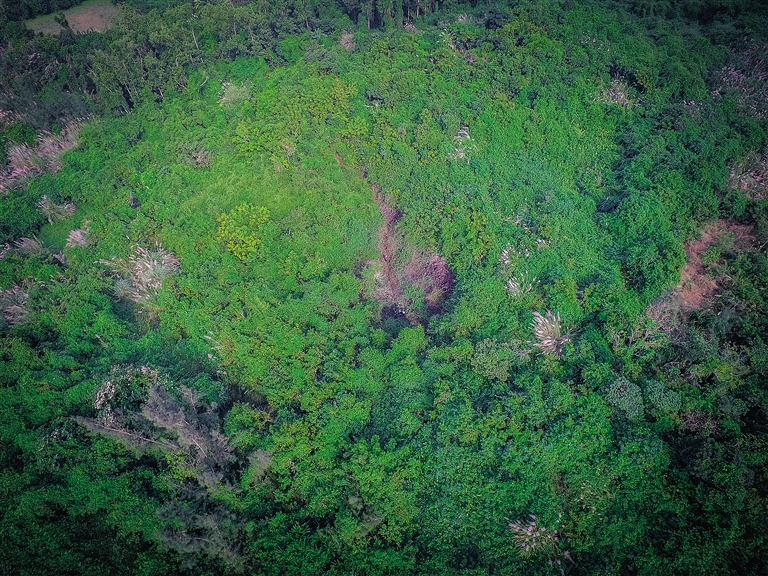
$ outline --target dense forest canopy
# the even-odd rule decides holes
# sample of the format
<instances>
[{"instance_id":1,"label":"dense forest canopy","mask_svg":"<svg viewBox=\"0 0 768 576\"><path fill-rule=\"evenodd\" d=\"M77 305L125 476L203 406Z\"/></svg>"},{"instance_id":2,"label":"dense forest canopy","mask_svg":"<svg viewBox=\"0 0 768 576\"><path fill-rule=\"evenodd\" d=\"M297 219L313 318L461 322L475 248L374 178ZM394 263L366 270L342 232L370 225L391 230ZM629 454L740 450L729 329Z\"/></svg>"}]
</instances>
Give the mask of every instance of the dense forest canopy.
<instances>
[{"instance_id":1,"label":"dense forest canopy","mask_svg":"<svg viewBox=\"0 0 768 576\"><path fill-rule=\"evenodd\" d=\"M9 574L347 574L502 575L511 574L764 574L768 568L768 54L766 2L547 1L323 0L240 1L126 0L107 33L76 34L60 14L61 34L34 36L23 19L68 8L73 2L25 1L0 4L0 566Z\"/></svg>"}]
</instances>

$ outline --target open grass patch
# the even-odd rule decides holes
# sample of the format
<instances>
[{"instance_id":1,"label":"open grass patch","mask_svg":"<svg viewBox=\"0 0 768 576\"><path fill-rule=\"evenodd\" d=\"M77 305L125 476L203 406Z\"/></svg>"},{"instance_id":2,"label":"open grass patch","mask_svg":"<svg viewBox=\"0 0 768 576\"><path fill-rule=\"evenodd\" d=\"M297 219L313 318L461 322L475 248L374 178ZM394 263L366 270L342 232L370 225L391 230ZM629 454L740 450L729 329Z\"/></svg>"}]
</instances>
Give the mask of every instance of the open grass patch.
<instances>
[{"instance_id":1,"label":"open grass patch","mask_svg":"<svg viewBox=\"0 0 768 576\"><path fill-rule=\"evenodd\" d=\"M118 14L118 8L110 0L89 0L63 12L70 27L76 33L96 32L103 32L112 26L111 19ZM25 21L25 26L36 33L56 35L62 31L62 27L55 19L55 14L49 14Z\"/></svg>"}]
</instances>

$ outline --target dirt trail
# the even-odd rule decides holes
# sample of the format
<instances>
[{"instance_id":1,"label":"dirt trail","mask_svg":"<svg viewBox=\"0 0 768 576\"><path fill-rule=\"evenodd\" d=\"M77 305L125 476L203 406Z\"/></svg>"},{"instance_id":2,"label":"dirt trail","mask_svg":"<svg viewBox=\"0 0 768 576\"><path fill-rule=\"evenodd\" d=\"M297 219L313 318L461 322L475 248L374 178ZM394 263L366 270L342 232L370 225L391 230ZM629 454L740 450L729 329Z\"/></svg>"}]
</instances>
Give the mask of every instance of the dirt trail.
<instances>
[{"instance_id":1,"label":"dirt trail","mask_svg":"<svg viewBox=\"0 0 768 576\"><path fill-rule=\"evenodd\" d=\"M708 276L706 267L701 260L701 255L714 244L719 238L728 233L733 233L735 238L733 248L736 252L748 250L754 246L754 227L750 225L743 225L730 220L721 219L707 225L703 231L700 239L689 242L685 246L687 262L681 274L681 278L677 288L681 294L683 306L689 309L698 310L706 307L715 295L717 288L717 280Z\"/></svg>"}]
</instances>

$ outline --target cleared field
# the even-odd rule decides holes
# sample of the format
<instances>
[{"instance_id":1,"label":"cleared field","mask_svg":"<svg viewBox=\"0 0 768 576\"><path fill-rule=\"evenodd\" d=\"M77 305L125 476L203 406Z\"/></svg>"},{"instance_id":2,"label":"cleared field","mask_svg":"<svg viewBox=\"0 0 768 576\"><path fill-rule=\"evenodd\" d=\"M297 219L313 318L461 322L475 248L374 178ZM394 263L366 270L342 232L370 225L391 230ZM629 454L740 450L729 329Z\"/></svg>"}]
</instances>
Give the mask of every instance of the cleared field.
<instances>
[{"instance_id":1,"label":"cleared field","mask_svg":"<svg viewBox=\"0 0 768 576\"><path fill-rule=\"evenodd\" d=\"M102 32L111 26L111 18L118 13L117 7L108 0L89 0L80 5L64 11L65 16L72 30L76 32L86 32L91 31ZM56 35L60 33L62 28L54 19L54 14L49 14L25 21L26 27L37 33Z\"/></svg>"}]
</instances>

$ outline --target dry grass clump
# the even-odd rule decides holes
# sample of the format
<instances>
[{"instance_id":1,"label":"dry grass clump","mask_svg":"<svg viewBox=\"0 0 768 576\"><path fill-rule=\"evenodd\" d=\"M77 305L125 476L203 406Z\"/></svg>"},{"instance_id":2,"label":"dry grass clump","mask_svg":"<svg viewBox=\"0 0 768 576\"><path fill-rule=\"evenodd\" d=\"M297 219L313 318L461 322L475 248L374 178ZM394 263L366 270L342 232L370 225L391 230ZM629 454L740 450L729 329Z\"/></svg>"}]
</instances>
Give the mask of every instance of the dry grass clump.
<instances>
[{"instance_id":1,"label":"dry grass clump","mask_svg":"<svg viewBox=\"0 0 768 576\"><path fill-rule=\"evenodd\" d=\"M89 245L87 239L88 229L77 229L70 231L66 243L65 247L86 247Z\"/></svg>"},{"instance_id":2,"label":"dry grass clump","mask_svg":"<svg viewBox=\"0 0 768 576\"><path fill-rule=\"evenodd\" d=\"M607 89L602 89L597 100L603 103L617 105L627 109L632 107L636 104L630 95L629 86L623 78L614 78Z\"/></svg>"},{"instance_id":3,"label":"dry grass clump","mask_svg":"<svg viewBox=\"0 0 768 576\"><path fill-rule=\"evenodd\" d=\"M76 210L76 206L70 202L65 202L62 204L57 204L50 200L47 195L44 195L39 203L37 203L38 211L47 219L50 224L64 220L72 216Z\"/></svg>"},{"instance_id":4,"label":"dry grass clump","mask_svg":"<svg viewBox=\"0 0 768 576\"><path fill-rule=\"evenodd\" d=\"M28 293L25 287L17 285L5 290L0 290L0 319L3 323L11 326L22 324L27 319L29 312L27 305Z\"/></svg>"},{"instance_id":5,"label":"dry grass clump","mask_svg":"<svg viewBox=\"0 0 768 576\"><path fill-rule=\"evenodd\" d=\"M41 132L38 136L34 148L24 144L12 147L8 151L9 164L0 173L0 194L6 194L10 190L19 188L27 184L29 180L46 172L58 172L61 168L63 154L76 146L78 136L82 122L86 119L82 118L70 121L65 124L58 135L47 131Z\"/></svg>"},{"instance_id":6,"label":"dry grass clump","mask_svg":"<svg viewBox=\"0 0 768 576\"><path fill-rule=\"evenodd\" d=\"M404 270L404 281L423 290L425 295L425 304L430 311L434 312L440 309L442 304L451 292L454 280L453 275L445 259L435 253L427 254L414 248L413 254L406 264Z\"/></svg>"},{"instance_id":7,"label":"dry grass clump","mask_svg":"<svg viewBox=\"0 0 768 576\"><path fill-rule=\"evenodd\" d=\"M179 144L178 151L181 159L196 168L211 168L214 154L205 148L201 142L193 141L184 141Z\"/></svg>"},{"instance_id":8,"label":"dry grass clump","mask_svg":"<svg viewBox=\"0 0 768 576\"><path fill-rule=\"evenodd\" d=\"M62 166L62 157L64 153L74 148L77 144L77 138L81 128L81 124L86 119L78 119L67 122L58 135L48 131L43 131L38 135L35 148L36 154L42 158L45 164L45 170L49 172L58 172Z\"/></svg>"},{"instance_id":9,"label":"dry grass clump","mask_svg":"<svg viewBox=\"0 0 768 576\"><path fill-rule=\"evenodd\" d=\"M532 326L535 336L538 342L533 345L538 348L545 354L552 355L559 358L562 352L563 345L571 339L561 334L561 322L559 314L555 315L551 311L547 310L546 315L542 316L539 312L534 312L534 321Z\"/></svg>"},{"instance_id":10,"label":"dry grass clump","mask_svg":"<svg viewBox=\"0 0 768 576\"><path fill-rule=\"evenodd\" d=\"M126 299L136 303L148 303L156 296L164 280L170 276L180 271L180 262L174 255L157 244L154 249L133 246L133 253L126 258L102 260L98 262L108 266L117 274L118 278L115 284L114 293L118 298Z\"/></svg>"},{"instance_id":11,"label":"dry grass clump","mask_svg":"<svg viewBox=\"0 0 768 576\"><path fill-rule=\"evenodd\" d=\"M0 194L5 195L11 190L23 187L26 184L33 178L42 174L43 172L44 163L40 157L35 154L34 150L25 144L13 147L8 150L9 161L7 165L0 173Z\"/></svg>"},{"instance_id":12,"label":"dry grass clump","mask_svg":"<svg viewBox=\"0 0 768 576\"><path fill-rule=\"evenodd\" d=\"M250 89L244 86L240 86L227 82L222 84L222 89L219 95L219 104L224 106L231 107L246 101L250 99L251 95Z\"/></svg>"},{"instance_id":13,"label":"dry grass clump","mask_svg":"<svg viewBox=\"0 0 768 576\"><path fill-rule=\"evenodd\" d=\"M210 168L212 165L212 154L208 151L202 148L197 149L192 151L189 157L190 161L193 166L205 168Z\"/></svg>"},{"instance_id":14,"label":"dry grass clump","mask_svg":"<svg viewBox=\"0 0 768 576\"><path fill-rule=\"evenodd\" d=\"M647 317L654 322L660 331L666 334L669 338L671 343L679 345L684 341L685 336L685 332L683 310L683 298L680 290L675 290L662 295L651 303L646 311Z\"/></svg>"},{"instance_id":15,"label":"dry grass clump","mask_svg":"<svg viewBox=\"0 0 768 576\"><path fill-rule=\"evenodd\" d=\"M682 419L682 426L686 429L705 435L709 435L718 431L719 427L717 420L711 415L699 410L692 410L683 414Z\"/></svg>"},{"instance_id":16,"label":"dry grass clump","mask_svg":"<svg viewBox=\"0 0 768 576\"><path fill-rule=\"evenodd\" d=\"M752 151L744 158L732 166L728 180L728 185L732 188L742 191L748 197L754 200L763 200L768 198L768 152L762 153Z\"/></svg>"},{"instance_id":17,"label":"dry grass clump","mask_svg":"<svg viewBox=\"0 0 768 576\"><path fill-rule=\"evenodd\" d=\"M33 234L33 238L23 237L18 240L14 241L14 246L16 251L26 256L42 254L43 249L43 245Z\"/></svg>"},{"instance_id":18,"label":"dry grass clump","mask_svg":"<svg viewBox=\"0 0 768 576\"><path fill-rule=\"evenodd\" d=\"M728 279L724 275L714 278L710 277L707 261L714 249L716 253L724 249L736 252L747 251L753 249L755 242L753 225L746 225L730 220L720 219L708 224L702 232L700 239L689 241L685 246L687 261L681 273L680 282L677 288L680 292L683 306L688 310L701 309L708 307L717 295L718 282ZM730 246L727 239L730 238Z\"/></svg>"},{"instance_id":19,"label":"dry grass clump","mask_svg":"<svg viewBox=\"0 0 768 576\"><path fill-rule=\"evenodd\" d=\"M12 169L14 174L23 175L31 173L38 174L43 172L45 165L44 160L38 155L34 149L25 144L12 147L8 150L8 156L9 160L8 169Z\"/></svg>"},{"instance_id":20,"label":"dry grass clump","mask_svg":"<svg viewBox=\"0 0 768 576\"><path fill-rule=\"evenodd\" d=\"M355 49L354 35L352 32L342 31L341 39L340 41L340 45L347 50L351 51Z\"/></svg>"},{"instance_id":21,"label":"dry grass clump","mask_svg":"<svg viewBox=\"0 0 768 576\"><path fill-rule=\"evenodd\" d=\"M729 97L734 99L736 103L736 111L760 120L768 118L768 44L748 44L745 48L737 49L733 51L727 64L714 75L714 83L717 87L710 93L714 98L723 97Z\"/></svg>"},{"instance_id":22,"label":"dry grass clump","mask_svg":"<svg viewBox=\"0 0 768 576\"><path fill-rule=\"evenodd\" d=\"M19 121L22 119L22 115L17 112L8 110L4 110L0 109L0 126L7 126Z\"/></svg>"}]
</instances>

